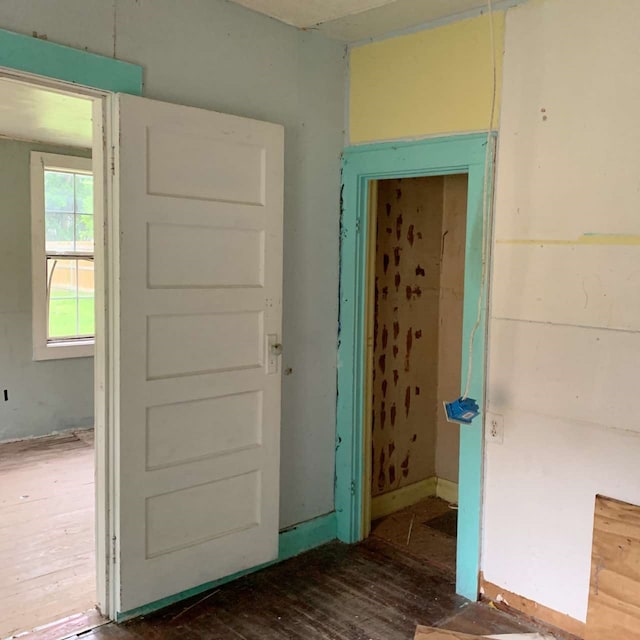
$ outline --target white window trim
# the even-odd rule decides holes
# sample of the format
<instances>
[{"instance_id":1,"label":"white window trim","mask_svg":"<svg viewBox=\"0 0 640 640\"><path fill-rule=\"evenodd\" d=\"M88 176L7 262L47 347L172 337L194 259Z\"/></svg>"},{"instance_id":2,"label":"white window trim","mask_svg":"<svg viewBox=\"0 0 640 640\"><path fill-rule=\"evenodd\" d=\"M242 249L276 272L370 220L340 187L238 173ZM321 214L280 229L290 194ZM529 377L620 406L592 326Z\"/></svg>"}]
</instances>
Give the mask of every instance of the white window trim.
<instances>
[{"instance_id":1,"label":"white window trim","mask_svg":"<svg viewBox=\"0 0 640 640\"><path fill-rule=\"evenodd\" d=\"M31 245L32 279L32 325L33 359L37 361L68 358L90 357L94 355L94 338L87 339L47 341L47 280L45 238L44 168L54 170L92 172L92 160L87 158L31 151Z\"/></svg>"}]
</instances>

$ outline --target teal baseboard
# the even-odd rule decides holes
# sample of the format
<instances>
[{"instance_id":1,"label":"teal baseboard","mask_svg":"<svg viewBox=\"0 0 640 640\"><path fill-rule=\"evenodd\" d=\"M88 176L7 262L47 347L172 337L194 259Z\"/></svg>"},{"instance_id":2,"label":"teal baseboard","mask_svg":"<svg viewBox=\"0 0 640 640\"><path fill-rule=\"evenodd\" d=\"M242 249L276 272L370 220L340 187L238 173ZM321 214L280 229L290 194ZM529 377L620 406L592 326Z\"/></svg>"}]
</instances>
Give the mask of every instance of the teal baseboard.
<instances>
[{"instance_id":1,"label":"teal baseboard","mask_svg":"<svg viewBox=\"0 0 640 640\"><path fill-rule=\"evenodd\" d=\"M279 553L277 559L214 581L209 582L150 603L125 612L116 613L116 622L122 622L157 611L170 605L207 591L288 559L326 543L336 539L337 527L336 513L333 512L290 527L280 532L279 537Z\"/></svg>"},{"instance_id":2,"label":"teal baseboard","mask_svg":"<svg viewBox=\"0 0 640 640\"><path fill-rule=\"evenodd\" d=\"M335 511L330 513L290 527L280 532L279 539L279 556L277 562L282 561L336 539L337 535L337 520Z\"/></svg>"}]
</instances>

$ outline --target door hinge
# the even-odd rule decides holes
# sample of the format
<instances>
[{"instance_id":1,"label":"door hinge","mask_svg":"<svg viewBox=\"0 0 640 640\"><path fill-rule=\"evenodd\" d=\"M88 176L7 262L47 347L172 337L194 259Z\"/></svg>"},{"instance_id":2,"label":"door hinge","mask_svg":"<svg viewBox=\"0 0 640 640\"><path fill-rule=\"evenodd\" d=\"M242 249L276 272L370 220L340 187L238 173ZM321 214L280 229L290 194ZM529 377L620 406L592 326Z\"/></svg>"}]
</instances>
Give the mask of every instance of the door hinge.
<instances>
[{"instance_id":1,"label":"door hinge","mask_svg":"<svg viewBox=\"0 0 640 640\"><path fill-rule=\"evenodd\" d=\"M111 170L112 176L115 176L115 146L111 146Z\"/></svg>"},{"instance_id":2,"label":"door hinge","mask_svg":"<svg viewBox=\"0 0 640 640\"><path fill-rule=\"evenodd\" d=\"M356 485L355 481L351 481L350 489L351 495L355 496L356 492Z\"/></svg>"},{"instance_id":3,"label":"door hinge","mask_svg":"<svg viewBox=\"0 0 640 640\"><path fill-rule=\"evenodd\" d=\"M355 224L355 229L356 233L359 233L360 231L360 227L361 227L360 223L360 219L356 219Z\"/></svg>"},{"instance_id":4,"label":"door hinge","mask_svg":"<svg viewBox=\"0 0 640 640\"><path fill-rule=\"evenodd\" d=\"M113 536L111 540L112 546L111 551L111 555L112 563L116 565L116 550L117 540L116 536Z\"/></svg>"}]
</instances>

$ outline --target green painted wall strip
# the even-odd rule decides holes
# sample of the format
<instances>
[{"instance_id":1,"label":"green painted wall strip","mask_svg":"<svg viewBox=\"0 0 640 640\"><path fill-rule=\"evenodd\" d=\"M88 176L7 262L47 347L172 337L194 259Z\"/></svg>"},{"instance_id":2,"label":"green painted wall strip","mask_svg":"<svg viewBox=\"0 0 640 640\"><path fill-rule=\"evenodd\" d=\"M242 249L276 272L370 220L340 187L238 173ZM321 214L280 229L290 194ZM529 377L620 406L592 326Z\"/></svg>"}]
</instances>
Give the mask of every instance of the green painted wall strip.
<instances>
[{"instance_id":1,"label":"green painted wall strip","mask_svg":"<svg viewBox=\"0 0 640 640\"><path fill-rule=\"evenodd\" d=\"M475 321L480 284L482 241L482 202L485 154L487 139L486 133L411 141L372 144L346 148L343 157L343 197L341 223L340 284L340 321L339 332L336 464L336 510L338 539L353 543L362 537L362 504L368 488L363 486L363 424L365 376L364 348L366 263L368 201L368 181L378 179L459 173L468 173L467 240L465 266L465 299L464 304L462 380L466 381L466 370L469 334ZM459 492L459 524L457 566L457 592L473 600L477 599L480 550L480 530L482 479L482 422L461 429ZM485 362L485 311L474 345L471 396L483 402ZM485 280L483 297L487 288Z\"/></svg>"},{"instance_id":2,"label":"green painted wall strip","mask_svg":"<svg viewBox=\"0 0 640 640\"><path fill-rule=\"evenodd\" d=\"M0 29L0 66L44 76L55 79L109 91L141 95L143 74L141 66L79 50L36 38Z\"/></svg>"},{"instance_id":3,"label":"green painted wall strip","mask_svg":"<svg viewBox=\"0 0 640 640\"><path fill-rule=\"evenodd\" d=\"M332 512L281 531L279 535L279 554L276 560L245 570L224 578L204 584L125 612L119 612L116 616L116 621L121 622L150 613L225 584L242 577L293 557L311 549L336 539L336 513Z\"/></svg>"}]
</instances>

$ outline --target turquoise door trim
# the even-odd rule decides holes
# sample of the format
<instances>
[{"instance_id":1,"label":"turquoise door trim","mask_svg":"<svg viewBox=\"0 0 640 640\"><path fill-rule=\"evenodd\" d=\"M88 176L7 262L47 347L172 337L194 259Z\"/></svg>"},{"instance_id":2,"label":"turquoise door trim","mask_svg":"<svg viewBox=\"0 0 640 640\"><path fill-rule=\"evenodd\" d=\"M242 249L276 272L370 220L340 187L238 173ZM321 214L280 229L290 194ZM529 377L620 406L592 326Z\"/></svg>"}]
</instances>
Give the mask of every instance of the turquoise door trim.
<instances>
[{"instance_id":1,"label":"turquoise door trim","mask_svg":"<svg viewBox=\"0 0 640 640\"><path fill-rule=\"evenodd\" d=\"M338 539L352 543L363 538L363 501L369 488L363 486L364 469L363 432L365 373L365 295L367 272L368 214L368 184L370 180L461 173L468 173L468 189L463 326L462 382L466 381L469 337L476 320L479 294L483 296L481 323L474 342L470 396L480 400L482 415L469 426L451 426L460 429L459 511L456 592L474 601L478 596L482 491L482 476L487 277L481 290L482 252L482 222L487 134L471 134L415 141L382 143L346 148L343 157L343 179L341 231L340 312L338 351L338 381L335 501ZM487 200L491 202L491 178L489 174Z\"/></svg>"},{"instance_id":2,"label":"turquoise door trim","mask_svg":"<svg viewBox=\"0 0 640 640\"><path fill-rule=\"evenodd\" d=\"M0 29L0 66L102 90L138 95L142 94L143 71L141 66L111 58L68 47L36 38Z\"/></svg>"},{"instance_id":3,"label":"turquoise door trim","mask_svg":"<svg viewBox=\"0 0 640 640\"><path fill-rule=\"evenodd\" d=\"M153 602L129 611L116 613L116 621L121 622L150 613L217 587L288 559L326 543L336 539L336 516L335 511L327 514L293 526L281 531L279 535L279 550L278 559L199 586Z\"/></svg>"}]
</instances>

